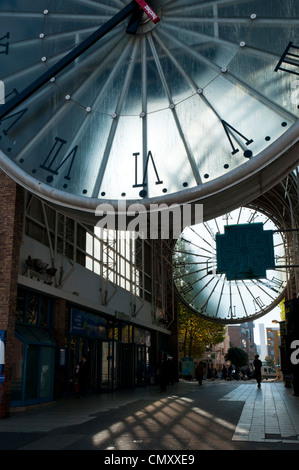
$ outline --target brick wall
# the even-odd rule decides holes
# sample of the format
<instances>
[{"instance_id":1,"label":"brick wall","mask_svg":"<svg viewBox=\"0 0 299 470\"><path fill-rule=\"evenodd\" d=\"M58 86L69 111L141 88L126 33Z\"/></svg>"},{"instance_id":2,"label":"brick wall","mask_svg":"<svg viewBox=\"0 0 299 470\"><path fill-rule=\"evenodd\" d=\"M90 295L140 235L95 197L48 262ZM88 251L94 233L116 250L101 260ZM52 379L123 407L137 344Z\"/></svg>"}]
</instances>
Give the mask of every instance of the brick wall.
<instances>
[{"instance_id":1,"label":"brick wall","mask_svg":"<svg viewBox=\"0 0 299 470\"><path fill-rule=\"evenodd\" d=\"M12 180L0 169L0 257L1 261L0 274L0 329L6 331L6 339L5 362L4 372L6 377L6 386L5 415L7 415L9 406L11 373L13 352L12 349L12 339L14 337L15 323L15 317L17 293L19 261L19 255L22 232L23 202L23 189Z\"/></svg>"}]
</instances>

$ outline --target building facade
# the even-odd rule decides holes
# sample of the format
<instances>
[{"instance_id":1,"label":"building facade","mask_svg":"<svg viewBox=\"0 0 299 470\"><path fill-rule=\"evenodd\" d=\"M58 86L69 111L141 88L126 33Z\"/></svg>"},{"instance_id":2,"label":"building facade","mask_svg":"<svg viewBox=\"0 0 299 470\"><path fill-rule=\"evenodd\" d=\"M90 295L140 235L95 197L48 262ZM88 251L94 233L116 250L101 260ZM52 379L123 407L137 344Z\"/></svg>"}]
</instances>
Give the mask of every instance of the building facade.
<instances>
[{"instance_id":1,"label":"building facade","mask_svg":"<svg viewBox=\"0 0 299 470\"><path fill-rule=\"evenodd\" d=\"M228 326L228 333L230 340L230 347L237 347L245 351L248 355L250 365L254 359L256 352L256 346L254 342L254 337L253 333L254 323L252 322L248 322L240 325L232 325Z\"/></svg>"},{"instance_id":2,"label":"building facade","mask_svg":"<svg viewBox=\"0 0 299 470\"><path fill-rule=\"evenodd\" d=\"M269 355L273 360L273 362L275 367L280 366L280 356L279 352L280 346L280 339L279 328L266 328L267 348L268 357Z\"/></svg>"}]
</instances>

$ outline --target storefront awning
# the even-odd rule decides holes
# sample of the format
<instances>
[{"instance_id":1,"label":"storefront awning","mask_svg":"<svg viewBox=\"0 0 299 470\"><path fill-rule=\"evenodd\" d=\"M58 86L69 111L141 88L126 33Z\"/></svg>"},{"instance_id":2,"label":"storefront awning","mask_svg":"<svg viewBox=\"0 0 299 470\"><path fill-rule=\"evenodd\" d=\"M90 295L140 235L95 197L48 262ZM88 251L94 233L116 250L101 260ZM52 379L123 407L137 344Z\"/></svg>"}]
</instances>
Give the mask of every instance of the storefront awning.
<instances>
[{"instance_id":1,"label":"storefront awning","mask_svg":"<svg viewBox=\"0 0 299 470\"><path fill-rule=\"evenodd\" d=\"M47 330L40 327L27 325L16 325L15 332L16 337L21 341L25 343L31 344L35 344L54 347L55 345L54 335Z\"/></svg>"}]
</instances>

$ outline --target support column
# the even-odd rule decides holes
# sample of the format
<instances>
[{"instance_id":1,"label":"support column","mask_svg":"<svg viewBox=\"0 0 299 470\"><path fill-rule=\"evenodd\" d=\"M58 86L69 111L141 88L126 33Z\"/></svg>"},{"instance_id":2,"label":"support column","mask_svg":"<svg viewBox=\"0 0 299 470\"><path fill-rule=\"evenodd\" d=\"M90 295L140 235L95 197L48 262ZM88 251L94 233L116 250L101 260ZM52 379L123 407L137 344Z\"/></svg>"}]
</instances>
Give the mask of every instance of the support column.
<instances>
[{"instance_id":1,"label":"support column","mask_svg":"<svg viewBox=\"0 0 299 470\"><path fill-rule=\"evenodd\" d=\"M64 366L60 364L60 350L66 348L65 339L66 312L66 300L57 298L55 300L55 308L54 331L55 341L56 345L55 358L55 368L54 391L54 399L61 398L66 391L67 387L66 380L66 374L67 360Z\"/></svg>"}]
</instances>

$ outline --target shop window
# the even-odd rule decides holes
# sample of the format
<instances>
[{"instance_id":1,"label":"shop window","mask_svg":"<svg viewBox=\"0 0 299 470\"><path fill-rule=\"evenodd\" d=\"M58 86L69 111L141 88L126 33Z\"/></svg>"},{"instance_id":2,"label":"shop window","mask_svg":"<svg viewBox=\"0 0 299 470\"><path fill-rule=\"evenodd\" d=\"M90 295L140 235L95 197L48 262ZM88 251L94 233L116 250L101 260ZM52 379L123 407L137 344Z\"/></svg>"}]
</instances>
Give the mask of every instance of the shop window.
<instances>
[{"instance_id":1,"label":"shop window","mask_svg":"<svg viewBox=\"0 0 299 470\"><path fill-rule=\"evenodd\" d=\"M17 296L16 311L16 321L20 322L24 322L25 320L24 316L25 310L25 306L26 292L24 289L20 288L19 288Z\"/></svg>"},{"instance_id":2,"label":"shop window","mask_svg":"<svg viewBox=\"0 0 299 470\"><path fill-rule=\"evenodd\" d=\"M108 339L112 339L117 340L119 339L119 331L118 324L113 321L109 321L108 324Z\"/></svg>"},{"instance_id":3,"label":"shop window","mask_svg":"<svg viewBox=\"0 0 299 470\"><path fill-rule=\"evenodd\" d=\"M41 358L40 381L40 399L44 399L50 396L52 391L52 375L53 369L52 371L53 363L53 349L49 347L41 347Z\"/></svg>"},{"instance_id":4,"label":"shop window","mask_svg":"<svg viewBox=\"0 0 299 470\"><path fill-rule=\"evenodd\" d=\"M53 334L46 329L35 325L21 324L17 324L15 332L11 390L11 405L14 406L46 402L52 400L53 390L54 365L55 345Z\"/></svg>"},{"instance_id":5,"label":"shop window","mask_svg":"<svg viewBox=\"0 0 299 470\"><path fill-rule=\"evenodd\" d=\"M16 312L16 318L17 322L46 327L50 328L53 327L54 303L54 299L53 299L42 294L31 291L27 291L26 289L20 287L18 290Z\"/></svg>"},{"instance_id":6,"label":"shop window","mask_svg":"<svg viewBox=\"0 0 299 470\"><path fill-rule=\"evenodd\" d=\"M124 343L128 343L129 341L129 325L125 324L122 324L122 331L121 336L122 334L121 341Z\"/></svg>"},{"instance_id":7,"label":"shop window","mask_svg":"<svg viewBox=\"0 0 299 470\"><path fill-rule=\"evenodd\" d=\"M40 302L39 321L39 325L42 326L48 326L48 322L49 306L49 300L47 297L43 296L41 296Z\"/></svg>"},{"instance_id":8,"label":"shop window","mask_svg":"<svg viewBox=\"0 0 299 470\"><path fill-rule=\"evenodd\" d=\"M27 312L26 319L26 323L33 324L37 324L38 320L38 295L34 293L29 293L28 298L27 309L26 314Z\"/></svg>"},{"instance_id":9,"label":"shop window","mask_svg":"<svg viewBox=\"0 0 299 470\"><path fill-rule=\"evenodd\" d=\"M25 388L25 401L36 399L38 395L38 381L39 359L39 352L40 348L36 345L28 344L27 347L27 360Z\"/></svg>"}]
</instances>

